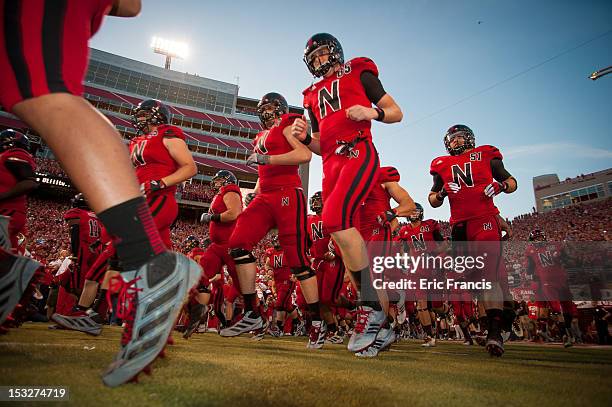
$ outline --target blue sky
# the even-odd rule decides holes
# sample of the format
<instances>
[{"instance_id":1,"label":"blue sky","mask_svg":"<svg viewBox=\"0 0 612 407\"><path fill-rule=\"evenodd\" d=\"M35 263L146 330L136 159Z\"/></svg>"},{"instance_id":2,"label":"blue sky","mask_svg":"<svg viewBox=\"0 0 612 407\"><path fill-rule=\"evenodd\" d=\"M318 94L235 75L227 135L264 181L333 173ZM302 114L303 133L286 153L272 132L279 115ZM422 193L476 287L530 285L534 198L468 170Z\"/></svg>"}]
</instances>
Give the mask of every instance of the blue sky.
<instances>
[{"instance_id":1,"label":"blue sky","mask_svg":"<svg viewBox=\"0 0 612 407\"><path fill-rule=\"evenodd\" d=\"M313 0L308 2L238 1L186 1L174 2L146 0L141 15L132 19L107 18L101 30L92 41L90 46L163 67L163 57L149 50L150 39L156 35L190 43L190 56L185 60L173 61L173 69L234 83L239 75L240 95L257 98L269 91L279 91L293 104L301 105L301 91L313 81L301 59L304 45L310 34L329 31L342 42L346 59L367 55L377 63L382 83L404 111L404 122L392 125L375 123L373 131L382 164L397 166L402 176L402 184L416 200L425 203L431 184L428 165L434 157L445 154L442 138L446 128L455 123L465 123L473 129L478 144L493 144L503 152L506 168L518 179L519 189L515 194L496 197L496 203L504 216L511 217L530 211L533 205L532 176L555 172L562 178L612 167L612 75L593 82L586 78L592 71L612 65L612 33L456 105L457 102L612 29L612 1L462 1L387 1L379 3L361 1L339 2ZM311 165L310 193L320 188L320 160L314 159ZM438 209L426 208L426 217L446 219L450 213L446 204Z\"/></svg>"}]
</instances>

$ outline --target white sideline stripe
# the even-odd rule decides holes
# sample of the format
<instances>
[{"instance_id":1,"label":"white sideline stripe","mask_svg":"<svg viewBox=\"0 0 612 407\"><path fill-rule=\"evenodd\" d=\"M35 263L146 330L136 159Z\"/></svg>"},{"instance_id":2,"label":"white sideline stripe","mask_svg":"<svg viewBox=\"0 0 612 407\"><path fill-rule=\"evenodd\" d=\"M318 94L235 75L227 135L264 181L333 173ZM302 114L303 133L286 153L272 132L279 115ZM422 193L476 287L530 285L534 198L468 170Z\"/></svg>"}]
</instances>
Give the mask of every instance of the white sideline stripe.
<instances>
[{"instance_id":1,"label":"white sideline stripe","mask_svg":"<svg viewBox=\"0 0 612 407\"><path fill-rule=\"evenodd\" d=\"M89 345L79 344L74 344L52 343L30 343L8 342L0 342L0 347L3 346L8 346L6 347L15 346L23 346L46 347L80 347L87 346Z\"/></svg>"}]
</instances>

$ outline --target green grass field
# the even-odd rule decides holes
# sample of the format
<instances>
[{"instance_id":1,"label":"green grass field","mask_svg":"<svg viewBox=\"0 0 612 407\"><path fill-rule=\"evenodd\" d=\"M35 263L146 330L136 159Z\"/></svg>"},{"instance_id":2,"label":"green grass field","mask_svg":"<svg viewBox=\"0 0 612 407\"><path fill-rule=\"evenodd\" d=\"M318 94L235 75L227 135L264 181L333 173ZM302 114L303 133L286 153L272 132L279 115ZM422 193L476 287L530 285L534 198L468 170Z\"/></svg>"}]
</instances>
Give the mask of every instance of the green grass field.
<instances>
[{"instance_id":1,"label":"green grass field","mask_svg":"<svg viewBox=\"0 0 612 407\"><path fill-rule=\"evenodd\" d=\"M77 332L49 330L46 324L26 324L0 338L0 385L61 385L70 387L70 404L81 406L140 406L269 405L302 406L332 405L336 406L375 405L395 406L468 405L528 405L532 406L597 405L612 405L612 349L577 347L566 350L559 346L509 344L503 359L492 359L479 347L465 347L458 343L442 342L434 349L422 349L417 341L401 342L375 360L359 360L340 345L328 345L321 351L305 350L305 338L268 338L256 343L248 337L222 338L212 333L195 335L192 340L185 341L175 332L175 345L168 348L168 358L155 362L152 377L141 375L140 384L128 384L116 389L105 388L100 379L100 372L112 359L118 346L120 328L107 328L97 339Z\"/></svg>"}]
</instances>

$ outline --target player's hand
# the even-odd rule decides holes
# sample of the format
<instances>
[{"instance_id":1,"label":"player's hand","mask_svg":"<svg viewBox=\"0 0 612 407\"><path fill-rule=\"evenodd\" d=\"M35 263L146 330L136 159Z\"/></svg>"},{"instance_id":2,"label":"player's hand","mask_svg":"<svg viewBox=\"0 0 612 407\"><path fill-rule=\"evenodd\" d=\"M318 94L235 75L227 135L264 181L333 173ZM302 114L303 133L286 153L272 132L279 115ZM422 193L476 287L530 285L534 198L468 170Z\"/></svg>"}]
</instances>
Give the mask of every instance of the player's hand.
<instances>
[{"instance_id":1,"label":"player's hand","mask_svg":"<svg viewBox=\"0 0 612 407\"><path fill-rule=\"evenodd\" d=\"M336 256L334 252L330 251L327 251L324 255L323 257L325 261L331 262L331 261L335 260Z\"/></svg>"},{"instance_id":2,"label":"player's hand","mask_svg":"<svg viewBox=\"0 0 612 407\"><path fill-rule=\"evenodd\" d=\"M388 225L391 221L397 217L396 211L392 210L388 210L384 212L383 212L378 215L377 214L377 219L378 223L384 226Z\"/></svg>"},{"instance_id":3,"label":"player's hand","mask_svg":"<svg viewBox=\"0 0 612 407\"><path fill-rule=\"evenodd\" d=\"M461 187L462 186L458 183L451 182L447 183L448 189L448 190L454 194L458 193L460 191ZM442 189L446 191L446 188ZM447 192L448 194L448 191Z\"/></svg>"},{"instance_id":4,"label":"player's hand","mask_svg":"<svg viewBox=\"0 0 612 407\"><path fill-rule=\"evenodd\" d=\"M210 223L212 220L213 214L206 212L201 215L200 221L203 223Z\"/></svg>"},{"instance_id":5,"label":"player's hand","mask_svg":"<svg viewBox=\"0 0 612 407\"><path fill-rule=\"evenodd\" d=\"M358 105L354 105L345 110L347 118L354 121L365 121L372 120L378 117L378 114L374 108Z\"/></svg>"},{"instance_id":6,"label":"player's hand","mask_svg":"<svg viewBox=\"0 0 612 407\"><path fill-rule=\"evenodd\" d=\"M305 119L303 115L301 118L297 118L293 123L291 127L291 132L292 136L296 138L300 141L304 141L306 138L308 126L308 124Z\"/></svg>"},{"instance_id":7,"label":"player's hand","mask_svg":"<svg viewBox=\"0 0 612 407\"><path fill-rule=\"evenodd\" d=\"M152 193L163 189L166 187L165 183L161 180L150 180L152 181L147 181L141 184L140 187L140 191L146 196L147 196Z\"/></svg>"},{"instance_id":8,"label":"player's hand","mask_svg":"<svg viewBox=\"0 0 612 407\"><path fill-rule=\"evenodd\" d=\"M491 198L506 190L507 188L507 184L495 181L485 187L484 191L483 191L486 196Z\"/></svg>"},{"instance_id":9,"label":"player's hand","mask_svg":"<svg viewBox=\"0 0 612 407\"><path fill-rule=\"evenodd\" d=\"M252 153L247 159L246 161L246 165L252 167L256 165L265 165L269 164L270 160L270 156L268 155L260 154L256 153Z\"/></svg>"}]
</instances>

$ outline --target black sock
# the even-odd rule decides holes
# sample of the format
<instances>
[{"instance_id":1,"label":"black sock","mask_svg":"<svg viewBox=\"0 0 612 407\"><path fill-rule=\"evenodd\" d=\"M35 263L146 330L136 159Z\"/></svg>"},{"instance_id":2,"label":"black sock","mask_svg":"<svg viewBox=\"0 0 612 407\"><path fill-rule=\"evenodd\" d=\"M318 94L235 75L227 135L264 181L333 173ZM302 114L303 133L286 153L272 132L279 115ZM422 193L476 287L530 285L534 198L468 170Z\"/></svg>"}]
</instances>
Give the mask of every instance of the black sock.
<instances>
[{"instance_id":1,"label":"black sock","mask_svg":"<svg viewBox=\"0 0 612 407\"><path fill-rule=\"evenodd\" d=\"M85 306L82 306L77 304L75 307L77 311L86 311L90 308L89 307Z\"/></svg>"},{"instance_id":2,"label":"black sock","mask_svg":"<svg viewBox=\"0 0 612 407\"><path fill-rule=\"evenodd\" d=\"M257 298L256 293L253 293L249 294L243 294L244 302L244 312L245 314L250 311L255 317L259 316L259 315L258 311L256 306L255 308L255 302Z\"/></svg>"},{"instance_id":3,"label":"black sock","mask_svg":"<svg viewBox=\"0 0 612 407\"><path fill-rule=\"evenodd\" d=\"M503 311L500 309L488 309L486 311L488 322L488 337L495 337L501 335L502 326L503 320Z\"/></svg>"},{"instance_id":4,"label":"black sock","mask_svg":"<svg viewBox=\"0 0 612 407\"><path fill-rule=\"evenodd\" d=\"M110 208L98 214L100 219L113 239L121 267L125 270L137 269L155 255L164 252L166 248L163 243L144 197L138 197Z\"/></svg>"},{"instance_id":5,"label":"black sock","mask_svg":"<svg viewBox=\"0 0 612 407\"><path fill-rule=\"evenodd\" d=\"M317 302L310 304L308 304L308 309L311 314L311 316L312 320L316 321L320 321L321 320L319 303L317 300Z\"/></svg>"},{"instance_id":6,"label":"black sock","mask_svg":"<svg viewBox=\"0 0 612 407\"><path fill-rule=\"evenodd\" d=\"M107 289L100 289L91 307L93 309L97 312L98 308L105 297L106 297Z\"/></svg>"}]
</instances>

